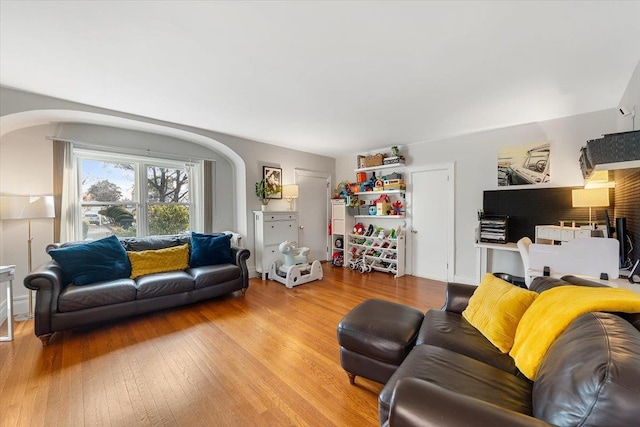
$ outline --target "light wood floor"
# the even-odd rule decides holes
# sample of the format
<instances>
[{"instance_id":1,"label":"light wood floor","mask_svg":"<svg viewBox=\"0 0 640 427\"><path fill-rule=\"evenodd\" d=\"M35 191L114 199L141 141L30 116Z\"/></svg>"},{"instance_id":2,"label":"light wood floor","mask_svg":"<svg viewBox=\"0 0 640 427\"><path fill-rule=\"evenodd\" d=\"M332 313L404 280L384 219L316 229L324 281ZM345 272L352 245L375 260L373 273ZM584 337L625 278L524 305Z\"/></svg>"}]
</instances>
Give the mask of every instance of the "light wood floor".
<instances>
[{"instance_id":1,"label":"light wood floor","mask_svg":"<svg viewBox=\"0 0 640 427\"><path fill-rule=\"evenodd\" d=\"M383 273L362 274L324 264L324 280L289 289L276 282L252 279L246 296L232 295L192 305L54 335L49 346L44 348L34 335L32 321L16 324L16 339L11 343L0 343L0 426L162 426L377 426L377 397L382 385L359 378L353 387L339 364L339 348L336 338L336 327L341 318L355 305L368 298L380 298L408 304L424 311L443 306L445 287L443 283L408 276L398 279Z\"/></svg>"}]
</instances>

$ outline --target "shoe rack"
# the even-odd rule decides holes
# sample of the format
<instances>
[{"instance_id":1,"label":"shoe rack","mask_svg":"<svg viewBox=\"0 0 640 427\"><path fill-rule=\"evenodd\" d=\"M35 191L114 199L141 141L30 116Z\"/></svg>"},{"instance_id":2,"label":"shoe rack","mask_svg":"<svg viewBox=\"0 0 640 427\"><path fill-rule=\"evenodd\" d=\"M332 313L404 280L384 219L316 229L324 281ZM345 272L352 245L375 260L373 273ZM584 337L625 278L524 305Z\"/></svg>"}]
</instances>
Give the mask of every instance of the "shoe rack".
<instances>
[{"instance_id":1,"label":"shoe rack","mask_svg":"<svg viewBox=\"0 0 640 427\"><path fill-rule=\"evenodd\" d=\"M353 232L348 235L348 243L346 249L349 260L347 264L351 269L365 273L369 271L377 271L394 274L395 277L402 277L405 273L405 245L404 226L400 223L394 228L387 228L370 224L366 226L362 223L358 223L363 225L365 231L355 231L364 229L355 225Z\"/></svg>"}]
</instances>

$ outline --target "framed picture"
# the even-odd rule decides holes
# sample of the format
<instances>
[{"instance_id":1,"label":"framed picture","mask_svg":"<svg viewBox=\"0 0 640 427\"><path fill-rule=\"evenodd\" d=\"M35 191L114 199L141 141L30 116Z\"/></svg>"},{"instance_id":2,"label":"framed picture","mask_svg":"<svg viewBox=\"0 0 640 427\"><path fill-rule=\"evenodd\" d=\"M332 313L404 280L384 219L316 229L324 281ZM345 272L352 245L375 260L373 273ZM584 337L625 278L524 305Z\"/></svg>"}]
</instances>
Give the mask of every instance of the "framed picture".
<instances>
[{"instance_id":1,"label":"framed picture","mask_svg":"<svg viewBox=\"0 0 640 427\"><path fill-rule=\"evenodd\" d=\"M280 189L269 197L271 199L282 199L282 169L273 167L263 166L263 177L267 186L273 189Z\"/></svg>"},{"instance_id":2,"label":"framed picture","mask_svg":"<svg viewBox=\"0 0 640 427\"><path fill-rule=\"evenodd\" d=\"M497 166L498 176L498 187L518 185L538 184L542 184L550 182L550 143L539 143L519 146L505 147L499 149Z\"/></svg>"}]
</instances>

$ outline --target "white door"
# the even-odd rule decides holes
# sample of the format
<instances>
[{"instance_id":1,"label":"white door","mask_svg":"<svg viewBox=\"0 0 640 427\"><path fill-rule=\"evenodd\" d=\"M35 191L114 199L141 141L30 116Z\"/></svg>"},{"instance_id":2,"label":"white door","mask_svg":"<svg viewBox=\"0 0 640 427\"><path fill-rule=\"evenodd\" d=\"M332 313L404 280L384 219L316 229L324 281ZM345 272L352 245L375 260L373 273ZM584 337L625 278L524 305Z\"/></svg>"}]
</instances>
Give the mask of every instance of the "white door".
<instances>
[{"instance_id":1,"label":"white door","mask_svg":"<svg viewBox=\"0 0 640 427\"><path fill-rule=\"evenodd\" d=\"M329 260L329 237L328 233L330 189L330 175L325 172L312 171L298 169L294 170L294 179L299 188L299 196L296 202L299 215L299 239L298 246L310 247L309 260Z\"/></svg>"},{"instance_id":2,"label":"white door","mask_svg":"<svg viewBox=\"0 0 640 427\"><path fill-rule=\"evenodd\" d=\"M411 195L411 267L412 275L442 281L453 281L454 267L454 201L453 164L428 167L410 172L411 186L412 190Z\"/></svg>"}]
</instances>

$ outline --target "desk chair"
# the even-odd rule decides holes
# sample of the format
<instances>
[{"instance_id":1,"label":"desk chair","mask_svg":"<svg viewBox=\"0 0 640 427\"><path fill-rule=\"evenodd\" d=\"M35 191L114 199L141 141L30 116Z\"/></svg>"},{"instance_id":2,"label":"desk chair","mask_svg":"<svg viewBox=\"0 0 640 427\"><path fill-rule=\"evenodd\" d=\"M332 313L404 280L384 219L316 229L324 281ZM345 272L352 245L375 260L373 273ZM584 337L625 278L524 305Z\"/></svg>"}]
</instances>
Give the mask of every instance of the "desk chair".
<instances>
[{"instance_id":1,"label":"desk chair","mask_svg":"<svg viewBox=\"0 0 640 427\"><path fill-rule=\"evenodd\" d=\"M524 268L525 278L525 283L528 288L533 278L528 274L529 266L530 268L529 247L532 242L530 238L524 237L517 242L517 246L519 250L522 260Z\"/></svg>"}]
</instances>

